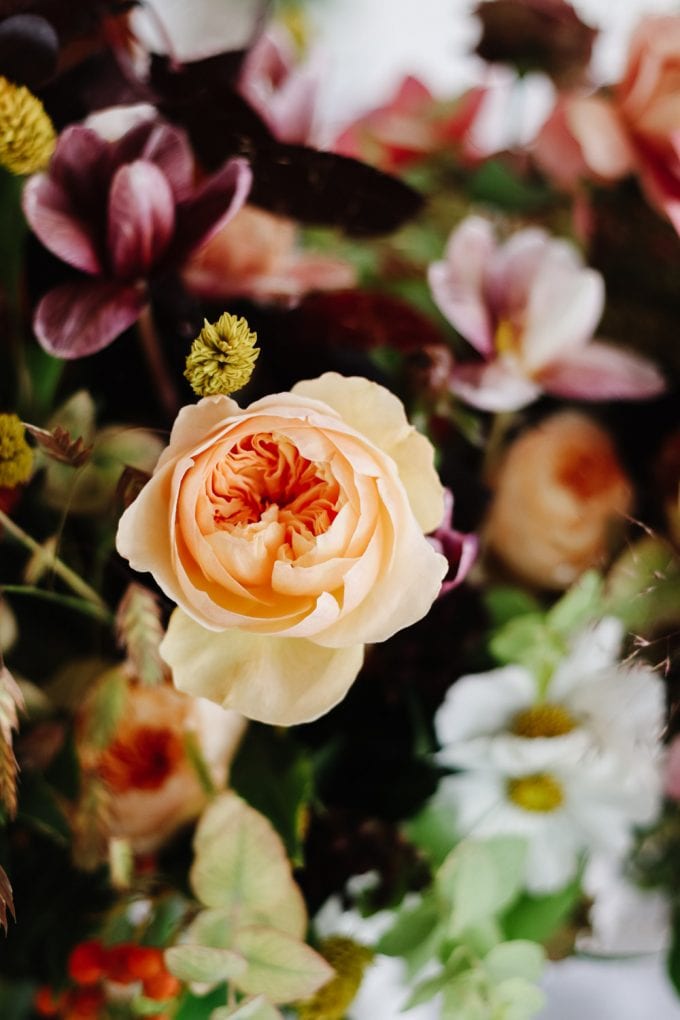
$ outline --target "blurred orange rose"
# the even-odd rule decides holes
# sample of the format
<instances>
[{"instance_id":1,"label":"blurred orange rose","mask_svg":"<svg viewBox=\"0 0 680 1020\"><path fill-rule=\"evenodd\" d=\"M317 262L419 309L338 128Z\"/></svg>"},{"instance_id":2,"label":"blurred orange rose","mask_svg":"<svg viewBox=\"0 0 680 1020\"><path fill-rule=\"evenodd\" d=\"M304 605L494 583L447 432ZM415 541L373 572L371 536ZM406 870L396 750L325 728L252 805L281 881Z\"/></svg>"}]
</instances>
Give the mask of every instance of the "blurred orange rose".
<instances>
[{"instance_id":1,"label":"blurred orange rose","mask_svg":"<svg viewBox=\"0 0 680 1020\"><path fill-rule=\"evenodd\" d=\"M197 817L206 803L206 793L189 758L186 740L193 738L216 788L224 787L230 762L235 754L246 724L242 716L219 708L205 699L187 697L168 685L144 686L130 682L125 693L125 702L113 738L103 750L94 746L85 739L94 706L95 691L84 703L77 719L78 750L83 770L102 779L111 796L109 836L129 839L135 851L141 853L152 852L185 823Z\"/></svg>"},{"instance_id":2,"label":"blurred orange rose","mask_svg":"<svg viewBox=\"0 0 680 1020\"><path fill-rule=\"evenodd\" d=\"M524 433L511 445L494 480L494 496L486 524L486 540L489 547L518 578L536 586L555 589L565 589L586 569L602 565L607 555L611 529L632 507L632 486L619 461L611 439L597 424L579 412L566 411L557 414Z\"/></svg>"}]
</instances>

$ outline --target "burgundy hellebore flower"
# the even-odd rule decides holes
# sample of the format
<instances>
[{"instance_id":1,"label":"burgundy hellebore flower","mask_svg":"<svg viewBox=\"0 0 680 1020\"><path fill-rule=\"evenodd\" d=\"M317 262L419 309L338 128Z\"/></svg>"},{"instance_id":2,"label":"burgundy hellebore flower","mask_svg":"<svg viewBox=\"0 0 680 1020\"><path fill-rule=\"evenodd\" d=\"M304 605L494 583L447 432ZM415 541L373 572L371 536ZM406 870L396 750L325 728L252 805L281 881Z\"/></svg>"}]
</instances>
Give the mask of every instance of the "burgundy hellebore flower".
<instances>
[{"instance_id":1,"label":"burgundy hellebore flower","mask_svg":"<svg viewBox=\"0 0 680 1020\"><path fill-rule=\"evenodd\" d=\"M243 159L233 159L197 185L193 155L183 131L159 122L147 122L131 129L115 142L106 141L90 128L70 126L60 137L48 171L30 178L23 193L23 210L30 225L47 249L84 274L47 292L35 312L34 329L40 344L52 355L70 360L102 350L137 320L148 302L148 278L182 265L191 253L242 207L251 186L251 170Z\"/></svg>"},{"instance_id":2,"label":"burgundy hellebore flower","mask_svg":"<svg viewBox=\"0 0 680 1020\"><path fill-rule=\"evenodd\" d=\"M426 537L435 550L445 556L449 564L449 569L442 583L439 595L440 599L462 583L477 559L479 548L478 538L475 534L459 532L453 528L454 497L450 489L444 488L444 513L442 521L438 528Z\"/></svg>"}]
</instances>

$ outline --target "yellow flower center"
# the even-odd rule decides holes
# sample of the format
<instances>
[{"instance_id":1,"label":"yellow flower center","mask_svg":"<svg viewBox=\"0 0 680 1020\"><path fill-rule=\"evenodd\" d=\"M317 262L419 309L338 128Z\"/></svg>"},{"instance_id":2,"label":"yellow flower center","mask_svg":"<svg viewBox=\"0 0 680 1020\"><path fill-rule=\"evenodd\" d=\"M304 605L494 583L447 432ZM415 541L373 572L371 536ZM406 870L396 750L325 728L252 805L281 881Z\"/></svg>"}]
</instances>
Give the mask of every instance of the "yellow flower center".
<instances>
[{"instance_id":1,"label":"yellow flower center","mask_svg":"<svg viewBox=\"0 0 680 1020\"><path fill-rule=\"evenodd\" d=\"M299 1020L343 1020L349 1007L354 999L361 983L365 969L374 957L372 951L348 938L340 936L333 936L323 941L319 948L321 953L335 970L335 976L318 990L313 998L297 1005Z\"/></svg>"},{"instance_id":2,"label":"yellow flower center","mask_svg":"<svg viewBox=\"0 0 680 1020\"><path fill-rule=\"evenodd\" d=\"M194 341L186 361L185 376L198 396L228 395L244 387L250 379L260 350L256 349L257 334L250 329L246 320L225 312L216 323L211 324L204 320L204 326L199 335Z\"/></svg>"},{"instance_id":3,"label":"yellow flower center","mask_svg":"<svg viewBox=\"0 0 680 1020\"><path fill-rule=\"evenodd\" d=\"M518 713L512 721L511 732L516 735L527 738L550 738L564 735L572 731L578 724L574 718L567 709L558 704L545 703L533 706Z\"/></svg>"},{"instance_id":4,"label":"yellow flower center","mask_svg":"<svg viewBox=\"0 0 680 1020\"><path fill-rule=\"evenodd\" d=\"M56 135L53 125L40 100L25 87L14 84L0 76L0 164L15 174L30 174L43 169L49 161L56 143Z\"/></svg>"},{"instance_id":5,"label":"yellow flower center","mask_svg":"<svg viewBox=\"0 0 680 1020\"><path fill-rule=\"evenodd\" d=\"M563 790L559 782L551 775L544 773L539 773L510 780L507 789L508 795L511 801L526 811L543 813L547 813L557 810L562 804L564 800Z\"/></svg>"},{"instance_id":6,"label":"yellow flower center","mask_svg":"<svg viewBox=\"0 0 680 1020\"><path fill-rule=\"evenodd\" d=\"M520 337L520 331L516 325L509 319L501 319L496 328L494 339L496 350L499 355L518 354L521 346Z\"/></svg>"},{"instance_id":7,"label":"yellow flower center","mask_svg":"<svg viewBox=\"0 0 680 1020\"><path fill-rule=\"evenodd\" d=\"M28 481L31 475L33 464L33 452L25 440L25 428L16 414L0 414L0 487L13 488Z\"/></svg>"}]
</instances>

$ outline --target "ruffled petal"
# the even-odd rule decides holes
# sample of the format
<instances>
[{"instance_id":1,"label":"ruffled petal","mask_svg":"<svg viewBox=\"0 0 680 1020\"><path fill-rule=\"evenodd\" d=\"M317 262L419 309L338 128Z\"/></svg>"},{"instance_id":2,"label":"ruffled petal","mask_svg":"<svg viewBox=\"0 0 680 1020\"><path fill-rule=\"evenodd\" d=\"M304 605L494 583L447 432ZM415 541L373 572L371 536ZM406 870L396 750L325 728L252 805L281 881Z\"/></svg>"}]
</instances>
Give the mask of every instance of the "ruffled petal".
<instances>
[{"instance_id":1,"label":"ruffled petal","mask_svg":"<svg viewBox=\"0 0 680 1020\"><path fill-rule=\"evenodd\" d=\"M203 629L179 609L172 614L167 633L161 645L161 654L172 670L175 686L189 695L205 697L252 719L274 725L292 725L310 721L327 712L342 699L360 671L363 661L363 644L331 650L304 639L278 638L252 634L236 629L216 633Z\"/></svg>"}]
</instances>

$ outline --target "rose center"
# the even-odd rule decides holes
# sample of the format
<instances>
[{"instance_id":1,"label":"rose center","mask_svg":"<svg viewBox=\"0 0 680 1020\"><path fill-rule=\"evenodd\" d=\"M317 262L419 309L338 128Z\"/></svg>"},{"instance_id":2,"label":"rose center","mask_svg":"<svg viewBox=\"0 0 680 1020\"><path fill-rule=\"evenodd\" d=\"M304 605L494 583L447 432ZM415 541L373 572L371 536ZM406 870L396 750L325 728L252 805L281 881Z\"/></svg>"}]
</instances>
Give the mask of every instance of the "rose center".
<instances>
[{"instance_id":1,"label":"rose center","mask_svg":"<svg viewBox=\"0 0 680 1020\"><path fill-rule=\"evenodd\" d=\"M213 519L216 526L227 530L255 524L263 519L277 521L297 533L318 536L327 530L338 513L340 494L339 487L326 465L316 463L304 457L289 439L269 433L261 433L242 438L215 467L212 478L210 498L213 504Z\"/></svg>"},{"instance_id":2,"label":"rose center","mask_svg":"<svg viewBox=\"0 0 680 1020\"><path fill-rule=\"evenodd\" d=\"M507 792L510 800L523 809L530 812L549 813L558 809L564 801L564 796L561 784L551 775L544 773L539 773L510 780L507 787Z\"/></svg>"},{"instance_id":3,"label":"rose center","mask_svg":"<svg viewBox=\"0 0 680 1020\"><path fill-rule=\"evenodd\" d=\"M577 726L577 722L567 709L558 704L545 703L540 705L533 706L516 714L512 722L511 731L515 735L527 738L550 738L564 735L572 731Z\"/></svg>"},{"instance_id":4,"label":"rose center","mask_svg":"<svg viewBox=\"0 0 680 1020\"><path fill-rule=\"evenodd\" d=\"M160 789L183 756L181 739L170 729L158 727L138 726L110 744L102 756L99 766L99 773L106 784L116 793L123 793L132 789L153 790Z\"/></svg>"}]
</instances>

